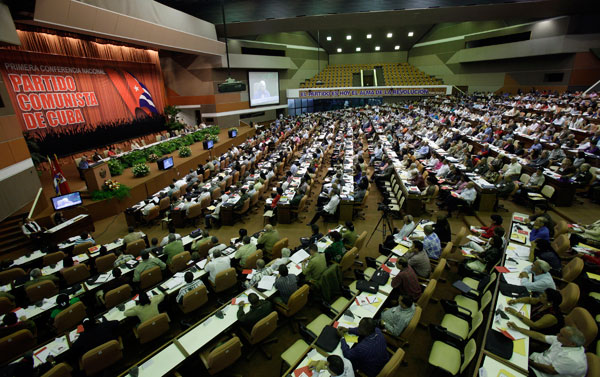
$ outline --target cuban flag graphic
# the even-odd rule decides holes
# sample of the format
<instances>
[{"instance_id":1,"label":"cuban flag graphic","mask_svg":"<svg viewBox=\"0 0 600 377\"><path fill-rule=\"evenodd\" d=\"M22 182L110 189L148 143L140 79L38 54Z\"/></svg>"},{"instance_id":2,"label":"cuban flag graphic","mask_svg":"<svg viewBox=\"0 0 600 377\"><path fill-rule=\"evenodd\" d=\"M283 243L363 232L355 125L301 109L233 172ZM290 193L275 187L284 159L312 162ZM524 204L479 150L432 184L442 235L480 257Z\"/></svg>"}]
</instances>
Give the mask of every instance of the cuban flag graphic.
<instances>
[{"instance_id":1,"label":"cuban flag graphic","mask_svg":"<svg viewBox=\"0 0 600 377\"><path fill-rule=\"evenodd\" d=\"M109 68L105 68L105 71L127 107L135 118L136 117L155 114L158 113L151 95L147 88L129 72L123 71L119 71Z\"/></svg>"}]
</instances>

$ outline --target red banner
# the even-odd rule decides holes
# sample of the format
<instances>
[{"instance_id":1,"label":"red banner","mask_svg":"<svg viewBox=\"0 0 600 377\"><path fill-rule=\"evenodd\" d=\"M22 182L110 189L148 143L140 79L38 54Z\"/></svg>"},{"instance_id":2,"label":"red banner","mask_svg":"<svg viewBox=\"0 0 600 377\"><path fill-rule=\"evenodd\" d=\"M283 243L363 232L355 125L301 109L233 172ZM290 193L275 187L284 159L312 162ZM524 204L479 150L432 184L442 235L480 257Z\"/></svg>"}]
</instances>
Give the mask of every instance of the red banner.
<instances>
[{"instance_id":1,"label":"red banner","mask_svg":"<svg viewBox=\"0 0 600 377\"><path fill-rule=\"evenodd\" d=\"M155 64L69 57L37 53L0 50L0 69L16 113L21 120L23 131L28 132L32 131L43 132L50 129L83 124L93 126L97 124L145 116L163 112L164 105L160 70Z\"/></svg>"}]
</instances>

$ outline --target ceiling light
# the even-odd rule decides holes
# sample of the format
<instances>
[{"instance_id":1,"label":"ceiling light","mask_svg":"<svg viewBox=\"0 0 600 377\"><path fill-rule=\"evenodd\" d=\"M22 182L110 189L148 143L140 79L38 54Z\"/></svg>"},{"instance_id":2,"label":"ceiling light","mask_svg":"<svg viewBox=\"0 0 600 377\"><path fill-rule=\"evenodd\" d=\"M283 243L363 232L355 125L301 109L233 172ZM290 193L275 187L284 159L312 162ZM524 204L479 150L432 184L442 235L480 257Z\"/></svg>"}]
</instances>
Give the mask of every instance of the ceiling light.
<instances>
[{"instance_id":1,"label":"ceiling light","mask_svg":"<svg viewBox=\"0 0 600 377\"><path fill-rule=\"evenodd\" d=\"M393 48L396 50L400 50L400 46L398 45L397 45Z\"/></svg>"},{"instance_id":2,"label":"ceiling light","mask_svg":"<svg viewBox=\"0 0 600 377\"><path fill-rule=\"evenodd\" d=\"M412 32L408 32L408 37L413 37L414 33L411 31Z\"/></svg>"},{"instance_id":3,"label":"ceiling light","mask_svg":"<svg viewBox=\"0 0 600 377\"><path fill-rule=\"evenodd\" d=\"M361 51L361 47L356 47L356 52L360 52Z\"/></svg>"},{"instance_id":4,"label":"ceiling light","mask_svg":"<svg viewBox=\"0 0 600 377\"><path fill-rule=\"evenodd\" d=\"M380 51L380 46L375 46L375 51Z\"/></svg>"},{"instance_id":5,"label":"ceiling light","mask_svg":"<svg viewBox=\"0 0 600 377\"><path fill-rule=\"evenodd\" d=\"M392 38L393 34L394 33L387 33L387 38Z\"/></svg>"},{"instance_id":6,"label":"ceiling light","mask_svg":"<svg viewBox=\"0 0 600 377\"><path fill-rule=\"evenodd\" d=\"M367 34L366 37L367 39L371 39L372 38L372 34Z\"/></svg>"},{"instance_id":7,"label":"ceiling light","mask_svg":"<svg viewBox=\"0 0 600 377\"><path fill-rule=\"evenodd\" d=\"M331 41L332 39L332 37L331 36L327 36L326 39L327 41Z\"/></svg>"},{"instance_id":8,"label":"ceiling light","mask_svg":"<svg viewBox=\"0 0 600 377\"><path fill-rule=\"evenodd\" d=\"M352 36L351 35L347 35L346 38L347 40L351 40L352 38Z\"/></svg>"},{"instance_id":9,"label":"ceiling light","mask_svg":"<svg viewBox=\"0 0 600 377\"><path fill-rule=\"evenodd\" d=\"M342 48L337 48L337 52L340 53L342 52Z\"/></svg>"}]
</instances>

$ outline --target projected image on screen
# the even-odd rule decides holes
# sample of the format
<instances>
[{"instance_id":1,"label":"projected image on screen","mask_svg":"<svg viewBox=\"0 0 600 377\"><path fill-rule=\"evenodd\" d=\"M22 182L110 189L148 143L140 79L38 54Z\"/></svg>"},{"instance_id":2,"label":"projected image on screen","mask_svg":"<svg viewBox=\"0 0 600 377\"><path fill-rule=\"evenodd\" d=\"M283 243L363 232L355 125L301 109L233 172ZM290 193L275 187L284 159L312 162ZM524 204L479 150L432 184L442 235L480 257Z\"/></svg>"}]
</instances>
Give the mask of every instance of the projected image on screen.
<instances>
[{"instance_id":1,"label":"projected image on screen","mask_svg":"<svg viewBox=\"0 0 600 377\"><path fill-rule=\"evenodd\" d=\"M278 72L252 72L248 72L249 91L250 101L250 106L259 106L264 105L279 104L279 89Z\"/></svg>"}]
</instances>

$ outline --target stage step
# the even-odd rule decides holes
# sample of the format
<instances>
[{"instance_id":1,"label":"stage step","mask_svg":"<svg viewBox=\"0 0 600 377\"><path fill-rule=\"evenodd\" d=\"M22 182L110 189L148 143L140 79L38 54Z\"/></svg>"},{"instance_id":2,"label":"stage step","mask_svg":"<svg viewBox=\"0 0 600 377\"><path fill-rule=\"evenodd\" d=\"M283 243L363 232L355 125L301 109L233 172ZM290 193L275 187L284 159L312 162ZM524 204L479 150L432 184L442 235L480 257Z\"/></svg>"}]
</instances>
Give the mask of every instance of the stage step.
<instances>
[{"instance_id":1,"label":"stage step","mask_svg":"<svg viewBox=\"0 0 600 377\"><path fill-rule=\"evenodd\" d=\"M22 249L26 249L30 248L31 244L30 240L22 233L21 225L27 214L23 213L21 214L11 216L3 220L0 224L0 256L1 258L5 257L5 254Z\"/></svg>"},{"instance_id":2,"label":"stage step","mask_svg":"<svg viewBox=\"0 0 600 377\"><path fill-rule=\"evenodd\" d=\"M32 246L31 242L26 238L16 241L9 241L0 243L0 258L4 258L5 254L16 251L22 249L27 250L31 250Z\"/></svg>"}]
</instances>

